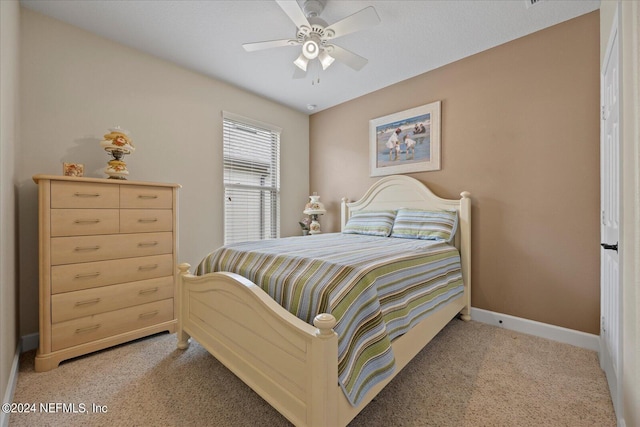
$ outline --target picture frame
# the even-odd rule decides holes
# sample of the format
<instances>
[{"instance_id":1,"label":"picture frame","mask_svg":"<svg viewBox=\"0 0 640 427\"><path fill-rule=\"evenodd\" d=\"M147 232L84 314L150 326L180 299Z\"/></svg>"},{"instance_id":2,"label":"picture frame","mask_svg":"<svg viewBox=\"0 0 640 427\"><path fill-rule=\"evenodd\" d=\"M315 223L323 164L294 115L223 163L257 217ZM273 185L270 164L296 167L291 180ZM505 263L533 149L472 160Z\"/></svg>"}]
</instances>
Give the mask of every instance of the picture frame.
<instances>
[{"instance_id":1,"label":"picture frame","mask_svg":"<svg viewBox=\"0 0 640 427\"><path fill-rule=\"evenodd\" d=\"M84 164L79 163L75 163L63 162L63 175L65 176L76 177L83 177L84 173Z\"/></svg>"},{"instance_id":2,"label":"picture frame","mask_svg":"<svg viewBox=\"0 0 640 427\"><path fill-rule=\"evenodd\" d=\"M378 176L440 170L441 156L441 140L440 136L441 114L441 101L436 101L431 103L370 120L369 124L370 160L370 177Z\"/></svg>"}]
</instances>

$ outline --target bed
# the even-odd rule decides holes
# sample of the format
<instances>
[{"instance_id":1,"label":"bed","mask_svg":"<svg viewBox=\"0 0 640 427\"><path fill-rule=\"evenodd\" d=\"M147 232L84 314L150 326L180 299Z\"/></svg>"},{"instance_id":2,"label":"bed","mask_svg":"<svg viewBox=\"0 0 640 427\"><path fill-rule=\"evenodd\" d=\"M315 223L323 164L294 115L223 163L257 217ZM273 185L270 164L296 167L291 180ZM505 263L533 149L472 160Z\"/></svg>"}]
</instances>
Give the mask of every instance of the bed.
<instances>
[{"instance_id":1,"label":"bed","mask_svg":"<svg viewBox=\"0 0 640 427\"><path fill-rule=\"evenodd\" d=\"M459 314L463 320L470 320L470 228L471 200L468 192L463 192L460 199L450 200L439 198L420 182L407 176L389 176L376 181L360 200L351 203L343 198L341 212L341 233L292 238L288 238L294 252L305 252L305 247L337 244L349 234L357 234L345 244L347 252L368 268L367 273L377 269L366 263L365 241L384 238L386 250L395 245L410 245L422 251L425 244L429 249L428 262L458 257L458 268L436 276L448 277L438 293L442 298L435 309L423 311L387 340L389 351L380 347L355 347L361 350L349 352L344 344L353 332L342 325L357 322L346 315L353 302L332 305L335 299L319 298L313 309L305 309L313 318L303 320L278 303L269 295L271 288L263 288L245 277L230 271L207 272L202 266L216 263L223 266L225 257L236 261L239 255L231 251L205 258L199 267L199 276L189 273L190 265L181 263L178 284L178 347L186 350L192 337L296 426L346 426L448 322ZM419 210L434 211L455 211L457 223L452 230L450 245L431 241L363 236L353 232L354 219L370 212ZM351 372L346 359L360 370L377 363L385 368L363 372L364 385L345 380L345 369ZM424 268L412 262L396 270L404 275L408 268ZM408 253L404 246L394 250L414 260L419 258ZM312 268L314 261L297 261L310 263L291 271ZM362 256L355 256L354 245L362 246ZM326 308L336 316L321 311L316 316L314 309ZM379 267L389 276L395 274L387 267ZM245 276L255 278L263 274L256 268L254 274ZM332 257L326 250L315 258ZM383 319L388 312L380 303ZM359 360L363 353L369 354L366 361ZM375 329L365 325L361 328L368 331ZM280 242L268 242L269 248ZM263 257L275 257L280 255L268 254ZM375 340L364 338L369 344Z\"/></svg>"}]
</instances>

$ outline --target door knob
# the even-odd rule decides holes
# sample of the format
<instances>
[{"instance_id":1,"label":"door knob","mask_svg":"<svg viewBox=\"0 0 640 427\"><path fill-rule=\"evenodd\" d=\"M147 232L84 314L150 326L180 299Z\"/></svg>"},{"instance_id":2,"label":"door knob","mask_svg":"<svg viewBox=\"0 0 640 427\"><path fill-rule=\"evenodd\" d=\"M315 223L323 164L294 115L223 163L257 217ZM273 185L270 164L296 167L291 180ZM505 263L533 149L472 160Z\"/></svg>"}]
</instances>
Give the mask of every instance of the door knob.
<instances>
[{"instance_id":1,"label":"door knob","mask_svg":"<svg viewBox=\"0 0 640 427\"><path fill-rule=\"evenodd\" d=\"M614 244L614 245L603 243L601 243L601 246L606 250L615 250L617 253L618 251L618 243Z\"/></svg>"}]
</instances>

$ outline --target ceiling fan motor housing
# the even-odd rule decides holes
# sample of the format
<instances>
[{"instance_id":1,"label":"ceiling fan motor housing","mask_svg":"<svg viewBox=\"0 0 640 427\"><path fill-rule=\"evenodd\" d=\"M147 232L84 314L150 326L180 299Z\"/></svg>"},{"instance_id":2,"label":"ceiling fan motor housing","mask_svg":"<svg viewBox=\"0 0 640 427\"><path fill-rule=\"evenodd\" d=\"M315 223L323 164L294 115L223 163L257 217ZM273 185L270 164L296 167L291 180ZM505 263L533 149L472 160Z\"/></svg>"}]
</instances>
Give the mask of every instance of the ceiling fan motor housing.
<instances>
[{"instance_id":1,"label":"ceiling fan motor housing","mask_svg":"<svg viewBox=\"0 0 640 427\"><path fill-rule=\"evenodd\" d=\"M308 20L311 27L301 26L298 30L296 36L298 43L302 44L302 54L309 60L315 59L327 47L327 43L335 34L331 29L325 30L328 25L324 20L316 16L317 17L309 17ZM312 2L316 0L308 0Z\"/></svg>"},{"instance_id":2,"label":"ceiling fan motor housing","mask_svg":"<svg viewBox=\"0 0 640 427\"><path fill-rule=\"evenodd\" d=\"M328 25L325 21L320 18L316 17L314 18L309 18L309 23L311 26L310 28L305 25L298 28L296 35L298 42L303 43L309 36L314 35L318 37L323 44L327 39L333 38L335 34L331 29L325 30Z\"/></svg>"},{"instance_id":3,"label":"ceiling fan motor housing","mask_svg":"<svg viewBox=\"0 0 640 427\"><path fill-rule=\"evenodd\" d=\"M324 9L325 5L325 1L317 0L306 0L303 5L302 9L304 13L307 18L312 18L316 17L320 15Z\"/></svg>"}]
</instances>

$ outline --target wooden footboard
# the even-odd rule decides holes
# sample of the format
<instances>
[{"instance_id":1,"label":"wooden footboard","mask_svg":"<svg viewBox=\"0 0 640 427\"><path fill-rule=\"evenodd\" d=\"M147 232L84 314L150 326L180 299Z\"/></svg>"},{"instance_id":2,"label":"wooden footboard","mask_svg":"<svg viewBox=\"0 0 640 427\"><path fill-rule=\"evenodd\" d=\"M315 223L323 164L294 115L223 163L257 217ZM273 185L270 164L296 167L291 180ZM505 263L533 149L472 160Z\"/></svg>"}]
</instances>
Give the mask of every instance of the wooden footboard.
<instances>
[{"instance_id":1,"label":"wooden footboard","mask_svg":"<svg viewBox=\"0 0 640 427\"><path fill-rule=\"evenodd\" d=\"M179 285L178 348L186 349L191 335L215 357L294 424L300 426L339 426L337 415L338 381L338 340L333 328L336 322L333 316L324 313L316 317L314 327L297 318L279 305L255 284L236 274L223 272L199 276L188 274L189 264L181 264Z\"/></svg>"},{"instance_id":2,"label":"wooden footboard","mask_svg":"<svg viewBox=\"0 0 640 427\"><path fill-rule=\"evenodd\" d=\"M178 289L178 348L187 349L191 336L271 405L296 426L331 427L346 426L449 321L466 308L466 292L425 319L392 344L397 367L392 377L375 385L356 408L349 403L338 383L338 342L336 333L332 329L337 321L332 315L322 314L316 317L314 327L297 318L279 305L260 288L246 278L233 273L223 272L197 276L188 273L190 264L181 264Z\"/></svg>"}]
</instances>

